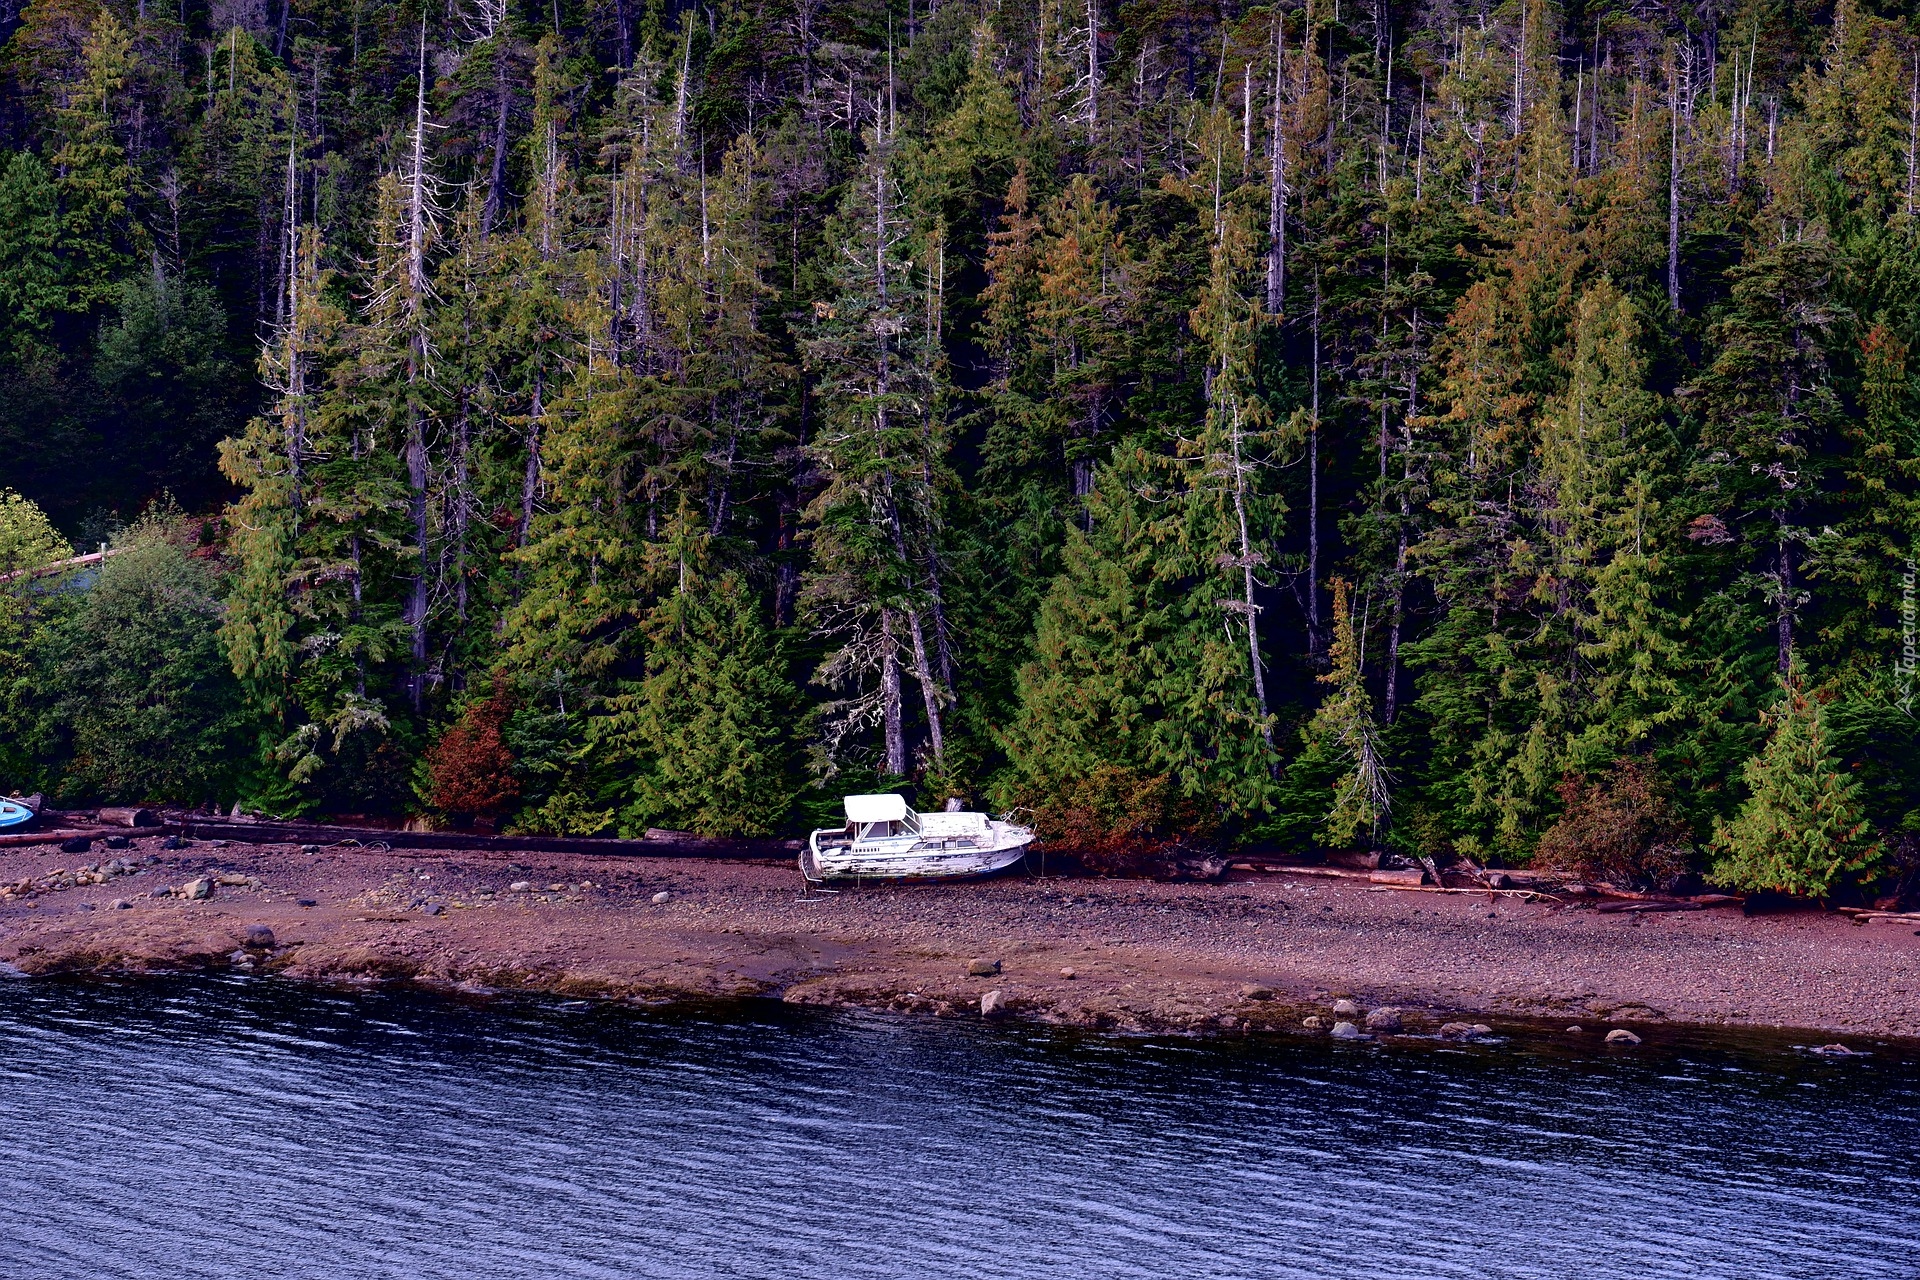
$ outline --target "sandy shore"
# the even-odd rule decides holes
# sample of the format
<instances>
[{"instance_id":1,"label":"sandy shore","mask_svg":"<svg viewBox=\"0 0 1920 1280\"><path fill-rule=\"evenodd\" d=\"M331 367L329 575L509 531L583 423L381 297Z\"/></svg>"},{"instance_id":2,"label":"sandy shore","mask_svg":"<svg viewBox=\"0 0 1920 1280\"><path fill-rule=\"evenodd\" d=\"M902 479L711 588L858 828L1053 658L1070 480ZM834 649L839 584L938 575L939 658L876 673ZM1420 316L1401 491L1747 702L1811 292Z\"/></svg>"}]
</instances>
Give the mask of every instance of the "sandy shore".
<instances>
[{"instance_id":1,"label":"sandy shore","mask_svg":"<svg viewBox=\"0 0 1920 1280\"><path fill-rule=\"evenodd\" d=\"M314 980L408 980L473 989L539 991L656 1001L752 996L979 1018L982 995L997 990L1009 1017L1120 1031L1294 1031L1344 997L1366 1008L1400 1006L1410 1033L1448 1020L1565 1019L1597 1037L1610 1027L1670 1024L1803 1028L1834 1036L1920 1038L1920 937L1910 925L1807 912L1744 918L1737 907L1640 916L1476 896L1373 891L1364 882L1252 871L1212 885L1015 876L971 884L870 887L803 900L791 865L530 855L433 854L200 843L169 851L151 837L79 856L41 845L0 850L0 886L120 860L101 882L0 894L0 963L28 973L234 970ZM205 900L187 900L179 890L201 877L217 882ZM243 945L255 925L272 930L272 947ZM998 972L970 977L971 960L998 961Z\"/></svg>"}]
</instances>

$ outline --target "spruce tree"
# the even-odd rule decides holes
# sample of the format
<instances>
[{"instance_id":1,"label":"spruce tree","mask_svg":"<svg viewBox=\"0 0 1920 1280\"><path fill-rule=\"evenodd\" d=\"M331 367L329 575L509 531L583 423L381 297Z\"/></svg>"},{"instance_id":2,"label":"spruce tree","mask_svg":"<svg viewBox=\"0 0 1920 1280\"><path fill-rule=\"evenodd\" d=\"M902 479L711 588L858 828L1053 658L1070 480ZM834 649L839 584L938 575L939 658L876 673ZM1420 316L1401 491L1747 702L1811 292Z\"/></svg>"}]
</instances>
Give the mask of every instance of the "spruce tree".
<instances>
[{"instance_id":1,"label":"spruce tree","mask_svg":"<svg viewBox=\"0 0 1920 1280\"><path fill-rule=\"evenodd\" d=\"M1831 751L1825 711L1816 692L1807 689L1804 676L1796 662L1781 681L1781 700L1762 716L1768 739L1763 749L1746 764L1743 775L1749 794L1735 818L1718 826L1714 844L1720 856L1712 870L1716 880L1731 887L1824 898L1867 881L1880 863L1882 851L1861 806L1858 785Z\"/></svg>"},{"instance_id":2,"label":"spruce tree","mask_svg":"<svg viewBox=\"0 0 1920 1280\"><path fill-rule=\"evenodd\" d=\"M786 674L786 661L765 620L761 603L738 575L729 571L709 580L689 563L676 587L650 612L644 623L649 646L645 678L635 690L609 698L606 717L595 722L594 739L609 756L601 763L628 777L617 813L622 834L637 836L649 825L685 829L709 836L766 836L785 829L800 789L798 734L805 727L799 696Z\"/></svg>"},{"instance_id":3,"label":"spruce tree","mask_svg":"<svg viewBox=\"0 0 1920 1280\"><path fill-rule=\"evenodd\" d=\"M110 11L102 10L84 44L85 72L57 117L59 147L52 159L63 210L62 249L68 263L68 276L73 306L82 310L110 302L114 285L129 263L139 230L129 215L135 173L116 134L115 110L131 68L132 48L128 32Z\"/></svg>"},{"instance_id":4,"label":"spruce tree","mask_svg":"<svg viewBox=\"0 0 1920 1280\"><path fill-rule=\"evenodd\" d=\"M999 793L1002 803L1031 806L1045 824L1086 837L1165 828L1176 821L1209 831L1263 812L1271 793L1273 761L1261 734L1265 724L1246 679L1244 645L1221 629L1213 590L1191 546L1184 543L1182 521L1137 454L1120 453L1097 473L1088 531L1069 528L1061 571L1042 604L1034 641L1035 656L1018 677L1019 708L1005 740L1012 768Z\"/></svg>"},{"instance_id":5,"label":"spruce tree","mask_svg":"<svg viewBox=\"0 0 1920 1280\"><path fill-rule=\"evenodd\" d=\"M63 232L55 184L43 161L30 151L10 154L0 175L0 336L0 358L16 365L44 359L50 354L48 345L54 320L68 305L67 272L60 253Z\"/></svg>"},{"instance_id":6,"label":"spruce tree","mask_svg":"<svg viewBox=\"0 0 1920 1280\"><path fill-rule=\"evenodd\" d=\"M1327 842L1336 847L1348 845L1361 836L1377 841L1389 816L1391 803L1391 779L1386 768L1383 747L1365 682L1354 624L1348 582L1336 576L1332 584L1334 631L1329 671L1316 678L1330 688L1305 731L1306 758L1338 762L1341 771L1332 786L1333 796L1324 818Z\"/></svg>"}]
</instances>

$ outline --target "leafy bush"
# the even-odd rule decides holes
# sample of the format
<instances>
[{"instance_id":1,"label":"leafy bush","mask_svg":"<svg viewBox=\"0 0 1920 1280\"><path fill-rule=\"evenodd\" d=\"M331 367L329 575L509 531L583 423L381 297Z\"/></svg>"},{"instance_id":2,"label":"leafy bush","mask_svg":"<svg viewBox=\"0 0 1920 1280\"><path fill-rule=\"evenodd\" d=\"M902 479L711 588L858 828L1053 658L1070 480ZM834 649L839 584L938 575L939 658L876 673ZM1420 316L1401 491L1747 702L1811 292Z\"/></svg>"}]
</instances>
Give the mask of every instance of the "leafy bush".
<instances>
[{"instance_id":1,"label":"leafy bush","mask_svg":"<svg viewBox=\"0 0 1920 1280\"><path fill-rule=\"evenodd\" d=\"M1037 797L1032 810L1034 829L1050 848L1071 854L1092 869L1115 874L1134 874L1159 857L1181 835L1212 826L1201 806L1181 803L1167 775L1147 777L1115 763L1096 764L1085 776L1062 784L1055 793Z\"/></svg>"},{"instance_id":2,"label":"leafy bush","mask_svg":"<svg viewBox=\"0 0 1920 1280\"><path fill-rule=\"evenodd\" d=\"M496 678L490 697L470 705L458 721L448 728L426 757L429 803L444 813L493 821L501 817L521 794L513 757L504 740L503 731L514 711L514 702L503 678Z\"/></svg>"},{"instance_id":3,"label":"leafy bush","mask_svg":"<svg viewBox=\"0 0 1920 1280\"><path fill-rule=\"evenodd\" d=\"M232 800L257 736L217 636L221 613L215 571L205 562L191 557L154 521L137 526L91 579L72 583L36 635L32 653L37 756L50 767L55 793L77 799L188 803Z\"/></svg>"},{"instance_id":4,"label":"leafy bush","mask_svg":"<svg viewBox=\"0 0 1920 1280\"><path fill-rule=\"evenodd\" d=\"M1568 775L1559 788L1564 807L1561 817L1542 835L1533 864L1588 880L1618 885L1670 889L1691 870L1685 827L1675 815L1666 787L1649 761L1623 757L1598 781L1579 775Z\"/></svg>"}]
</instances>

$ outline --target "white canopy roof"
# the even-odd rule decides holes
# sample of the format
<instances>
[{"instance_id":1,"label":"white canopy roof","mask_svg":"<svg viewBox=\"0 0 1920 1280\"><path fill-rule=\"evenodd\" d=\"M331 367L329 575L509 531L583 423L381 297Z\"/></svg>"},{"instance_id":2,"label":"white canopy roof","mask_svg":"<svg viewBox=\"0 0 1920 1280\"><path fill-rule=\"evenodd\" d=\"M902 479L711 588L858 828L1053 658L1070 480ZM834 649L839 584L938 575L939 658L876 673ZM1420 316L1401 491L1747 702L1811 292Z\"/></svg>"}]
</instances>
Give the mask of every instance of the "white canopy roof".
<instances>
[{"instance_id":1,"label":"white canopy roof","mask_svg":"<svg viewBox=\"0 0 1920 1280\"><path fill-rule=\"evenodd\" d=\"M844 797L845 812L849 821L858 823L889 822L902 820L908 815L909 809L903 797L897 794L879 794L875 795L852 795Z\"/></svg>"}]
</instances>

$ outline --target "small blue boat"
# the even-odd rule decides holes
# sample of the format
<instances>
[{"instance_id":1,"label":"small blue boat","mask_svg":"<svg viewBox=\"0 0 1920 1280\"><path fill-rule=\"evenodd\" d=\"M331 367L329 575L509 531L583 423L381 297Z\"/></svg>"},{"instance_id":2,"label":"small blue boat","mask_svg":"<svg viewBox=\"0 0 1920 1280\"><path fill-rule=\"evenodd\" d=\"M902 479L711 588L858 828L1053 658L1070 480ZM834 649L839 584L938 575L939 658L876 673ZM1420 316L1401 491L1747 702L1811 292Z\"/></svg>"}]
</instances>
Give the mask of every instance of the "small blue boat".
<instances>
[{"instance_id":1,"label":"small blue boat","mask_svg":"<svg viewBox=\"0 0 1920 1280\"><path fill-rule=\"evenodd\" d=\"M24 805L8 800L0 800L0 831L23 825L34 817L34 811Z\"/></svg>"}]
</instances>

